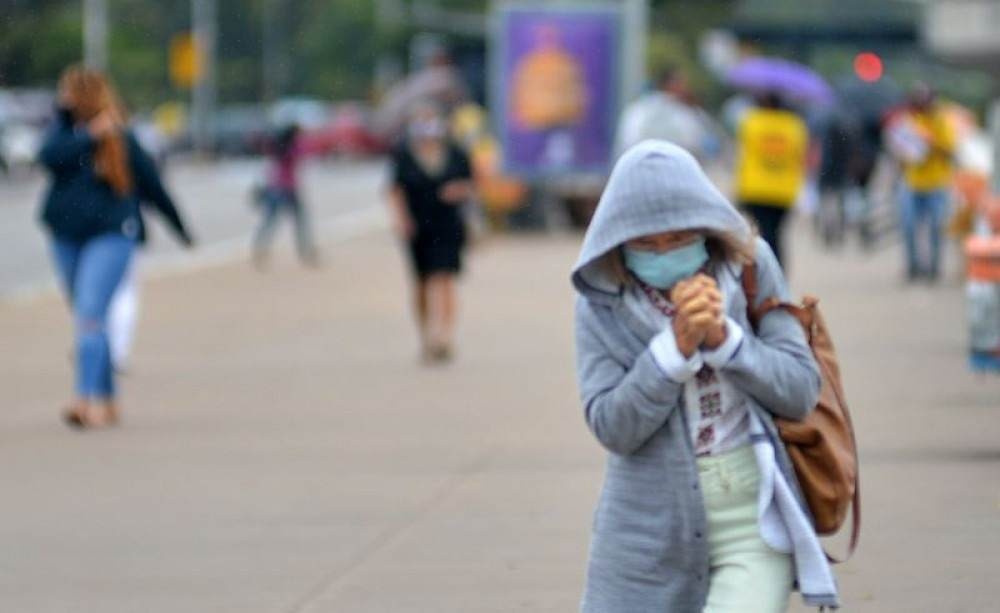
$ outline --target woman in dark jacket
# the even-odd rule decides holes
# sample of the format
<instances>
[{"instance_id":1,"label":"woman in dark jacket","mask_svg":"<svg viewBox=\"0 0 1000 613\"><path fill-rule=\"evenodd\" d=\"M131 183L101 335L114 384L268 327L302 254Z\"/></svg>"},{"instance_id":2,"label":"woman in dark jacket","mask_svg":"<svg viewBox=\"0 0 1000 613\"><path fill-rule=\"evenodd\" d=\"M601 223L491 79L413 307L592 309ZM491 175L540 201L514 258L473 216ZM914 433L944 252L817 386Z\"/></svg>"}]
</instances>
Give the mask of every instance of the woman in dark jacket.
<instances>
[{"instance_id":1,"label":"woman in dark jacket","mask_svg":"<svg viewBox=\"0 0 1000 613\"><path fill-rule=\"evenodd\" d=\"M106 329L107 312L113 295L129 265L141 227L137 211L140 198L163 204L167 200L152 162L125 127L124 112L112 88L100 72L74 66L67 69L60 79L58 97L58 117L40 152L40 160L53 178L43 203L42 220L49 233L54 260L73 310L76 332L76 398L64 415L69 424L80 427L111 425L118 419L113 372ZM187 233L182 231L184 242L191 243Z\"/></svg>"}]
</instances>

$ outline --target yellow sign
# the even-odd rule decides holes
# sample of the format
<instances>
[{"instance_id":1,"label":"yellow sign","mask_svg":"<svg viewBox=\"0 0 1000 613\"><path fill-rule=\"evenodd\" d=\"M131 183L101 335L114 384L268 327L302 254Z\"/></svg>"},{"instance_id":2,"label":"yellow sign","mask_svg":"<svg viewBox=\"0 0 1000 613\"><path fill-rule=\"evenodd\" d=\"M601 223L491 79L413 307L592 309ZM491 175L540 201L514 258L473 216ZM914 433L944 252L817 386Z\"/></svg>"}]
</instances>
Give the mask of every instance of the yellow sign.
<instances>
[{"instance_id":1,"label":"yellow sign","mask_svg":"<svg viewBox=\"0 0 1000 613\"><path fill-rule=\"evenodd\" d=\"M188 89L193 87L201 78L203 73L201 53L195 38L189 31L175 35L171 41L169 51L169 70L171 79L176 86Z\"/></svg>"},{"instance_id":2,"label":"yellow sign","mask_svg":"<svg viewBox=\"0 0 1000 613\"><path fill-rule=\"evenodd\" d=\"M159 129L160 133L168 137L173 138L179 136L187 122L187 115L186 110L183 105L177 102L165 102L154 109L152 115L154 125Z\"/></svg>"}]
</instances>

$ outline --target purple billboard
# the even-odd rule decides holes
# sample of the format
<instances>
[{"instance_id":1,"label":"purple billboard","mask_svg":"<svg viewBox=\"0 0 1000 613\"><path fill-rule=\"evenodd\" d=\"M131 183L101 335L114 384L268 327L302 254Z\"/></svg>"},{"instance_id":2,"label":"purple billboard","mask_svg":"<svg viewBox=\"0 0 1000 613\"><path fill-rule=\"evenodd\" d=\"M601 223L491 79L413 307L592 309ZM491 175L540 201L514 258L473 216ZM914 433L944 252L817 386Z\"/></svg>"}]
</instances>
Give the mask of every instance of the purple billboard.
<instances>
[{"instance_id":1,"label":"purple billboard","mask_svg":"<svg viewBox=\"0 0 1000 613\"><path fill-rule=\"evenodd\" d=\"M621 24L620 10L617 6L556 7L550 8L510 5L500 7L494 41L493 88L491 99L503 152L504 169L508 172L525 177L539 177L607 172L611 162L614 128L619 107L620 84L619 55Z\"/></svg>"}]
</instances>

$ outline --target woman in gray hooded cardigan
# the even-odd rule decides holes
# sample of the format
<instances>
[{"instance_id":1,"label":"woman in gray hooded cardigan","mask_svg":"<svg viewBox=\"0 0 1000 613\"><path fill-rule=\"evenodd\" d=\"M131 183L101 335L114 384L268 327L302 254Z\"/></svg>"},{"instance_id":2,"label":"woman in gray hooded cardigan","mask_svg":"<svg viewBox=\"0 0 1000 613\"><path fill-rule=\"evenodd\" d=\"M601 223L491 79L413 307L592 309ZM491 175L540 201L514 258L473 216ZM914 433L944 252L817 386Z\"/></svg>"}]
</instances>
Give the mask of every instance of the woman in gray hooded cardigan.
<instances>
[{"instance_id":1,"label":"woman in gray hooded cardigan","mask_svg":"<svg viewBox=\"0 0 1000 613\"><path fill-rule=\"evenodd\" d=\"M808 605L838 607L836 583L811 522L788 457L774 425L774 416L801 420L815 405L820 384L819 373L799 323L780 309L764 316L755 334L746 317L747 305L740 281L743 266L754 260L760 297L789 298L785 280L772 252L707 178L695 160L683 150L663 141L645 141L628 150L618 161L588 231L572 279L577 290L576 329L578 379L587 425L608 453L604 486L595 514L586 587L581 608L585 613L628 613L769 612L786 610L791 591L797 588Z\"/></svg>"}]
</instances>

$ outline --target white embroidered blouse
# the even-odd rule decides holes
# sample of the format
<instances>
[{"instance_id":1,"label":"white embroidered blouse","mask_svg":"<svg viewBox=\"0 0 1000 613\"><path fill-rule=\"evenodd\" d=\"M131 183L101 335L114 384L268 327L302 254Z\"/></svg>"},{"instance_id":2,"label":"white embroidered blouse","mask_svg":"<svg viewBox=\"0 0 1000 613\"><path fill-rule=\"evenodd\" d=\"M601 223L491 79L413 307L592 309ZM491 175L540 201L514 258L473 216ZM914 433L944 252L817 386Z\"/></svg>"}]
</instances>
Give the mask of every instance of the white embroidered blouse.
<instances>
[{"instance_id":1,"label":"white embroidered blouse","mask_svg":"<svg viewBox=\"0 0 1000 613\"><path fill-rule=\"evenodd\" d=\"M678 378L684 382L684 396L687 422L696 455L701 456L721 454L750 444L750 417L744 394L717 373L717 369L728 361L737 350L742 339L743 333L741 327L727 322L727 337L725 342L714 350L702 350L689 358L682 358L687 369L695 371L694 377ZM651 311L649 315L669 328L675 312L672 304L658 291L647 286L639 286L645 296L645 303ZM654 344L653 349L657 362L663 365L678 364L677 357L659 355L672 348L658 347Z\"/></svg>"}]
</instances>

